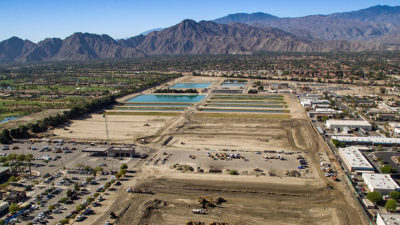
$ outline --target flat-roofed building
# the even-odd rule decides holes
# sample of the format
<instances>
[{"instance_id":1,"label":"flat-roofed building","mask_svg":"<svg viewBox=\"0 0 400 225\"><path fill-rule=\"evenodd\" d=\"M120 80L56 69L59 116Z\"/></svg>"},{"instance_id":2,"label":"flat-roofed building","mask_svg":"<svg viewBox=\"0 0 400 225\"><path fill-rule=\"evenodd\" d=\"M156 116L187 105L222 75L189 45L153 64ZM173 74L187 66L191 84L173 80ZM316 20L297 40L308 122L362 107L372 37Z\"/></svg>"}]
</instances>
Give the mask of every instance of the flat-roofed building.
<instances>
[{"instance_id":1,"label":"flat-roofed building","mask_svg":"<svg viewBox=\"0 0 400 225\"><path fill-rule=\"evenodd\" d=\"M365 172L364 174L363 172L362 177L369 190L369 191L373 192L375 191L379 192L383 195L387 195L391 192L396 190L400 190L400 186L395 182L389 174L366 173Z\"/></svg>"},{"instance_id":2,"label":"flat-roofed building","mask_svg":"<svg viewBox=\"0 0 400 225\"><path fill-rule=\"evenodd\" d=\"M361 129L361 128L367 131L372 130L372 125L366 121L364 120L327 120L326 122L326 126L328 129L337 130L343 130L344 128L351 129Z\"/></svg>"},{"instance_id":3,"label":"flat-roofed building","mask_svg":"<svg viewBox=\"0 0 400 225\"><path fill-rule=\"evenodd\" d=\"M400 225L400 214L384 213L378 213L376 219L376 224L379 225Z\"/></svg>"},{"instance_id":4,"label":"flat-roofed building","mask_svg":"<svg viewBox=\"0 0 400 225\"><path fill-rule=\"evenodd\" d=\"M361 152L357 147L348 147L346 148L340 148L339 150L339 154L348 170L352 171L353 172L372 172L376 170L374 168Z\"/></svg>"},{"instance_id":5,"label":"flat-roofed building","mask_svg":"<svg viewBox=\"0 0 400 225\"><path fill-rule=\"evenodd\" d=\"M360 144L379 145L387 145L391 146L400 145L400 138L389 138L377 136L360 137L346 136L333 136L330 138L337 140L342 143L351 144Z\"/></svg>"}]
</instances>

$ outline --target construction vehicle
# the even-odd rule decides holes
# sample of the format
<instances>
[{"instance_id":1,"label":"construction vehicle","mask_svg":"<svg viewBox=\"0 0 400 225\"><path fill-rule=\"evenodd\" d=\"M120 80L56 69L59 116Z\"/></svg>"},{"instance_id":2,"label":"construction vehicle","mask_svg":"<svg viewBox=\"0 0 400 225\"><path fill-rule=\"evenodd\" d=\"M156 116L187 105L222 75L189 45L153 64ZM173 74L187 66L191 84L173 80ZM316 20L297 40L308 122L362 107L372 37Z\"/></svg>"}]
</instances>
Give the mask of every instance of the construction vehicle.
<instances>
[{"instance_id":1,"label":"construction vehicle","mask_svg":"<svg viewBox=\"0 0 400 225\"><path fill-rule=\"evenodd\" d=\"M206 210L201 208L196 208L198 209L192 209L192 212L195 214L206 214Z\"/></svg>"}]
</instances>

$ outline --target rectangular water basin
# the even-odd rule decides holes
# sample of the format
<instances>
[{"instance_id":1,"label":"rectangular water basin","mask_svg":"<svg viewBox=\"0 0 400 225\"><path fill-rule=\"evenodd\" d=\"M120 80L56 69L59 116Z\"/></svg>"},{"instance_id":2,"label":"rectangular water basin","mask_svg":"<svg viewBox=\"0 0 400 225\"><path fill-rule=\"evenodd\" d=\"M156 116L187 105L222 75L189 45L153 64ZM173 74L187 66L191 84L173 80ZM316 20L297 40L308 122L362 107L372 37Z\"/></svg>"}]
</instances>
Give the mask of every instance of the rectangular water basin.
<instances>
[{"instance_id":1,"label":"rectangular water basin","mask_svg":"<svg viewBox=\"0 0 400 225\"><path fill-rule=\"evenodd\" d=\"M224 87L225 85L225 87L228 86L244 86L247 84L243 83L223 83L220 85Z\"/></svg>"},{"instance_id":2,"label":"rectangular water basin","mask_svg":"<svg viewBox=\"0 0 400 225\"><path fill-rule=\"evenodd\" d=\"M252 110L230 109L218 109L212 108L214 109L201 109L201 111L208 112L247 112L264 113L287 113L286 111L280 110L272 111L274 110Z\"/></svg>"},{"instance_id":3,"label":"rectangular water basin","mask_svg":"<svg viewBox=\"0 0 400 225\"><path fill-rule=\"evenodd\" d=\"M173 103L184 102L191 103L195 103L200 101L206 97L206 95L141 95L127 100L127 102L140 102L159 103L168 103L172 102Z\"/></svg>"},{"instance_id":4,"label":"rectangular water basin","mask_svg":"<svg viewBox=\"0 0 400 225\"><path fill-rule=\"evenodd\" d=\"M284 108L284 106L282 105L259 105L241 104L236 104L238 105L232 104L208 104L205 106L214 107L223 107L227 108L231 107L246 108Z\"/></svg>"}]
</instances>

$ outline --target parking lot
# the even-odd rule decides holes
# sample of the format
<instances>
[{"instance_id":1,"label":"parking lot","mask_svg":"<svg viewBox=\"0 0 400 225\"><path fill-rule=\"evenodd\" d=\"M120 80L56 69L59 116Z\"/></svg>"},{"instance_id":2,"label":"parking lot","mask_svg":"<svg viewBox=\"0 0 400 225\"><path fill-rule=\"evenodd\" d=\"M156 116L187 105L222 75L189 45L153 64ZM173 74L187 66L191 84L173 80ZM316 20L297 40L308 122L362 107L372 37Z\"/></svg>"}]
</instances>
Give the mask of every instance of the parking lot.
<instances>
[{"instance_id":1,"label":"parking lot","mask_svg":"<svg viewBox=\"0 0 400 225\"><path fill-rule=\"evenodd\" d=\"M90 211L86 208L80 215L76 215L80 220L84 221L87 216L95 213L97 207L101 207L101 202L105 195L104 190L104 186L113 179L115 180L115 173L119 171L122 164L127 164L128 168L132 168L141 158L113 158L94 156L90 153L81 152L91 144L83 144L67 143L63 144L49 143L33 143L26 142L22 143L17 143L1 148L0 153L4 156L11 154L33 154L32 167L32 177L23 179L20 183L25 186L30 185L35 186L27 194L27 198L24 203L31 203L31 207L19 216L16 220L18 224L27 224L30 222L37 224L55 224L64 218L71 217L77 206L81 204L87 205L91 203ZM72 200L64 201L59 202L63 198L67 196L67 191L78 190ZM103 171L94 176L92 169L96 167L101 167ZM138 155L146 154L146 152L137 152ZM92 202L87 202L88 197ZM107 190L113 192L113 188Z\"/></svg>"}]
</instances>

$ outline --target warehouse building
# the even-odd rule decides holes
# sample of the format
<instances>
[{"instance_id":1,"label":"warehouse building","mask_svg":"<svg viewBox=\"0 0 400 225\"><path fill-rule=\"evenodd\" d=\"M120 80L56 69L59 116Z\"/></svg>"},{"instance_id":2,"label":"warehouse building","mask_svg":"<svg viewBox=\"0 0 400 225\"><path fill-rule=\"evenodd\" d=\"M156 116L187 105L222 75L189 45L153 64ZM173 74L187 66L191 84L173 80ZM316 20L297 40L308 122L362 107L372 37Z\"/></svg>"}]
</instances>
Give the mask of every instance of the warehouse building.
<instances>
[{"instance_id":1,"label":"warehouse building","mask_svg":"<svg viewBox=\"0 0 400 225\"><path fill-rule=\"evenodd\" d=\"M400 190L400 186L393 180L389 174L366 173L365 172L364 174L363 172L362 177L370 192L374 192L375 191L379 192L383 195L387 195L391 192L396 190Z\"/></svg>"},{"instance_id":2,"label":"warehouse building","mask_svg":"<svg viewBox=\"0 0 400 225\"><path fill-rule=\"evenodd\" d=\"M374 167L373 167L357 147L348 147L346 148L340 148L339 150L339 154L348 170L354 172L371 172L375 171Z\"/></svg>"},{"instance_id":3,"label":"warehouse building","mask_svg":"<svg viewBox=\"0 0 400 225\"><path fill-rule=\"evenodd\" d=\"M400 225L400 214L396 214L382 213L378 213L376 219L376 224L379 225Z\"/></svg>"},{"instance_id":4,"label":"warehouse building","mask_svg":"<svg viewBox=\"0 0 400 225\"><path fill-rule=\"evenodd\" d=\"M367 131L372 130L372 125L366 121L362 120L327 120L326 123L326 127L329 129L340 131L346 129L363 129Z\"/></svg>"},{"instance_id":5,"label":"warehouse building","mask_svg":"<svg viewBox=\"0 0 400 225\"><path fill-rule=\"evenodd\" d=\"M380 145L393 146L400 145L400 138L389 138L377 136L360 137L346 136L332 136L331 138L335 140L337 140L342 143L351 144L359 144L376 145Z\"/></svg>"}]
</instances>

